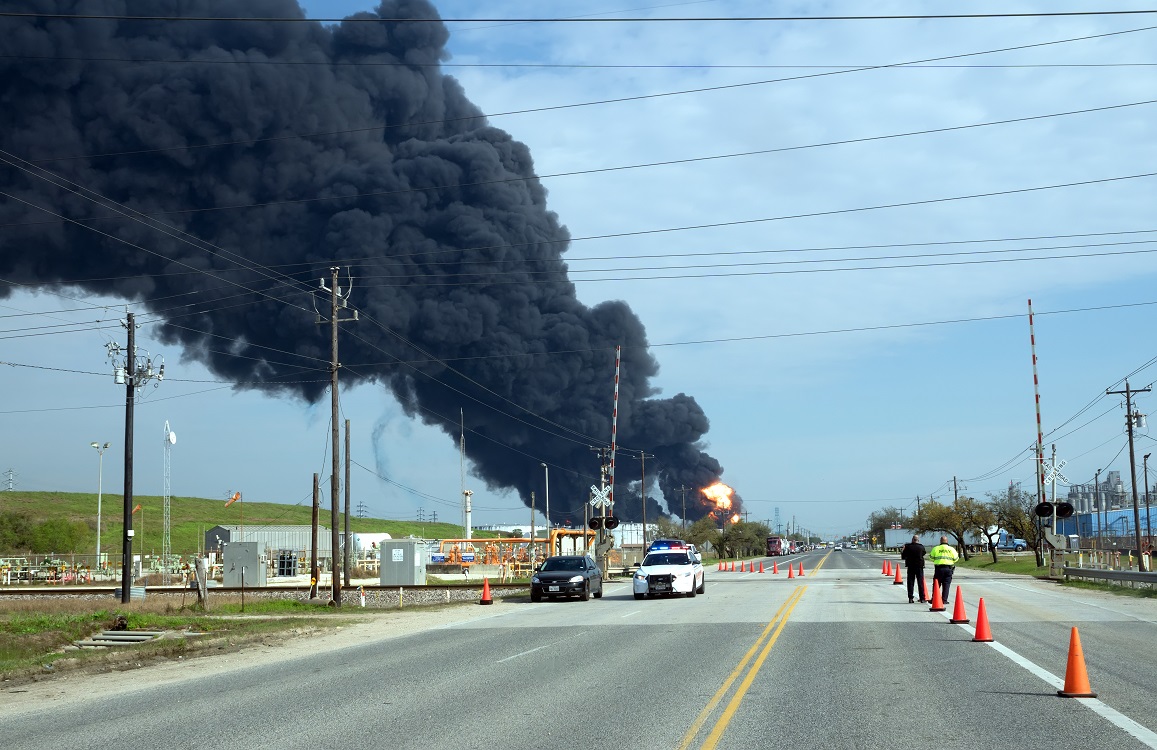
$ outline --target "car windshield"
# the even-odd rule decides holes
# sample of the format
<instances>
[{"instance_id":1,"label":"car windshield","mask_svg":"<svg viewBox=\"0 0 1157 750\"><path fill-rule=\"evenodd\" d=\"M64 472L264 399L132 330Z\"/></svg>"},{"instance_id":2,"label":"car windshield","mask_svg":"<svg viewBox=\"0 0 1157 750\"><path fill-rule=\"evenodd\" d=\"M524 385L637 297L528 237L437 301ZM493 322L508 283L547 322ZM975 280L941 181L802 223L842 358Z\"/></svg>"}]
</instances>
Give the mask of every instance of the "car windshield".
<instances>
[{"instance_id":1,"label":"car windshield","mask_svg":"<svg viewBox=\"0 0 1157 750\"><path fill-rule=\"evenodd\" d=\"M584 562L582 558L571 558L562 557L558 558L550 558L545 561L541 569L543 571L580 571L584 569Z\"/></svg>"},{"instance_id":2,"label":"car windshield","mask_svg":"<svg viewBox=\"0 0 1157 750\"><path fill-rule=\"evenodd\" d=\"M648 555L643 562L643 566L682 565L687 565L692 563L686 553L653 553Z\"/></svg>"}]
</instances>

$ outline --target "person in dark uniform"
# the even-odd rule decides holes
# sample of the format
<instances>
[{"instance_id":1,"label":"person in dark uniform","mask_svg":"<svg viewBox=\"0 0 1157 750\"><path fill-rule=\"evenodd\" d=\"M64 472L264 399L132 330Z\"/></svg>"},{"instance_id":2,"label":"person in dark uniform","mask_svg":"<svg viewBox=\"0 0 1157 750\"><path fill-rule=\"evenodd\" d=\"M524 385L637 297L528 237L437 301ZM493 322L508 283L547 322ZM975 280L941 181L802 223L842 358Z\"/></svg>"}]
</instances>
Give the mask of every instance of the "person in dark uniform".
<instances>
[{"instance_id":1,"label":"person in dark uniform","mask_svg":"<svg viewBox=\"0 0 1157 750\"><path fill-rule=\"evenodd\" d=\"M901 551L901 559L905 561L907 569L907 591L910 604L915 602L914 589L918 581L919 602L923 603L927 602L924 573L924 557L927 549L919 542L919 536L913 535L911 542L905 544Z\"/></svg>"}]
</instances>

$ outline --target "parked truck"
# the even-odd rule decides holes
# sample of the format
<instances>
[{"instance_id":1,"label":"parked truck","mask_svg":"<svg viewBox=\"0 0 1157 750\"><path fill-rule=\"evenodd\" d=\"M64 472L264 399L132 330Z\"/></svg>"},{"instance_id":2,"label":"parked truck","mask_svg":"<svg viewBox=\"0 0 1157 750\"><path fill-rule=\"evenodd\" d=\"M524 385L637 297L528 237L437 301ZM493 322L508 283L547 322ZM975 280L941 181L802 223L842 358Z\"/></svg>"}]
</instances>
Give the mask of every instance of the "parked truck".
<instances>
[{"instance_id":1,"label":"parked truck","mask_svg":"<svg viewBox=\"0 0 1157 750\"><path fill-rule=\"evenodd\" d=\"M781 556L787 554L787 548L785 540L781 537L777 536L769 536L766 540L766 552L767 556Z\"/></svg>"}]
</instances>

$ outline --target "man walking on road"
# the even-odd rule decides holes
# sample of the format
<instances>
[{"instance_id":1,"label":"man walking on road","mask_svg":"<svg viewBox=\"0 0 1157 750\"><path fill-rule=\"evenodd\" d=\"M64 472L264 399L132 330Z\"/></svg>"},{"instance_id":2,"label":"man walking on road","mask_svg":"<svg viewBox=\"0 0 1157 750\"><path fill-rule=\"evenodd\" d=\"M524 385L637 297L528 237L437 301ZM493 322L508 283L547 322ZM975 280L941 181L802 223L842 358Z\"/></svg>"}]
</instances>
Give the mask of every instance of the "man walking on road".
<instances>
[{"instance_id":1,"label":"man walking on road","mask_svg":"<svg viewBox=\"0 0 1157 750\"><path fill-rule=\"evenodd\" d=\"M955 566L959 556L954 547L948 545L948 536L941 536L939 545L935 546L928 554L934 566L934 580L939 583L943 603L947 605L950 599L950 588Z\"/></svg>"},{"instance_id":2,"label":"man walking on road","mask_svg":"<svg viewBox=\"0 0 1157 750\"><path fill-rule=\"evenodd\" d=\"M926 553L925 547L919 541L919 536L913 535L911 542L905 544L901 551L901 558L905 561L907 569L907 590L910 603L914 603L914 588L918 581L919 602L923 603L927 602L924 574L924 557Z\"/></svg>"}]
</instances>

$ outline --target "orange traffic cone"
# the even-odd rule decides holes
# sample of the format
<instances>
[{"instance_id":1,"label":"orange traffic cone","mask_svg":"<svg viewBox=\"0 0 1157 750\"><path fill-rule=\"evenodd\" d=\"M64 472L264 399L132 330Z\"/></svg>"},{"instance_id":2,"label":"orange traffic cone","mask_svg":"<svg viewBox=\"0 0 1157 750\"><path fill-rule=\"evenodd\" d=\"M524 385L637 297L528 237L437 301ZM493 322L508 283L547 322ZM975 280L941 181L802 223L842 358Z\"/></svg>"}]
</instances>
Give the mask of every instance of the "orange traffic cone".
<instances>
[{"instance_id":1,"label":"orange traffic cone","mask_svg":"<svg viewBox=\"0 0 1157 750\"><path fill-rule=\"evenodd\" d=\"M1069 652L1068 656L1064 689L1057 691L1061 697L1081 697L1094 698L1098 695L1091 690L1077 628L1074 626L1071 631Z\"/></svg>"},{"instance_id":2,"label":"orange traffic cone","mask_svg":"<svg viewBox=\"0 0 1157 750\"><path fill-rule=\"evenodd\" d=\"M933 586L933 596L931 606L929 611L936 612L941 612L947 610L943 602L940 591L939 582L934 579Z\"/></svg>"},{"instance_id":3,"label":"orange traffic cone","mask_svg":"<svg viewBox=\"0 0 1157 750\"><path fill-rule=\"evenodd\" d=\"M741 561L740 563L740 567L739 572L744 573L742 572L746 572L746 561Z\"/></svg>"},{"instance_id":4,"label":"orange traffic cone","mask_svg":"<svg viewBox=\"0 0 1157 750\"><path fill-rule=\"evenodd\" d=\"M903 581L901 577L901 569L898 564L895 569L895 576L893 581L893 585L902 585Z\"/></svg>"},{"instance_id":5,"label":"orange traffic cone","mask_svg":"<svg viewBox=\"0 0 1157 750\"><path fill-rule=\"evenodd\" d=\"M802 562L802 560L799 564L798 569L798 573L797 575L801 577L804 576L804 570Z\"/></svg>"},{"instance_id":6,"label":"orange traffic cone","mask_svg":"<svg viewBox=\"0 0 1157 750\"><path fill-rule=\"evenodd\" d=\"M729 572L735 572L735 565L734 561L731 561L730 564Z\"/></svg>"},{"instance_id":7,"label":"orange traffic cone","mask_svg":"<svg viewBox=\"0 0 1157 750\"><path fill-rule=\"evenodd\" d=\"M762 561L760 561L759 566L759 573L762 574L766 571L764 571L764 566Z\"/></svg>"},{"instance_id":8,"label":"orange traffic cone","mask_svg":"<svg viewBox=\"0 0 1157 750\"><path fill-rule=\"evenodd\" d=\"M963 624L971 622L966 616L964 605L961 596L961 587L957 586L954 609L950 622L954 624Z\"/></svg>"},{"instance_id":9,"label":"orange traffic cone","mask_svg":"<svg viewBox=\"0 0 1157 750\"><path fill-rule=\"evenodd\" d=\"M488 578L484 578L484 582L483 586L481 599L479 603L482 605L489 605L493 603L491 596Z\"/></svg>"},{"instance_id":10,"label":"orange traffic cone","mask_svg":"<svg viewBox=\"0 0 1157 750\"><path fill-rule=\"evenodd\" d=\"M973 640L975 642L990 642L994 641L990 628L985 606L984 599L980 598L978 604L978 622Z\"/></svg>"},{"instance_id":11,"label":"orange traffic cone","mask_svg":"<svg viewBox=\"0 0 1157 750\"><path fill-rule=\"evenodd\" d=\"M790 563L787 567L788 569L788 578L791 579L795 577L794 572L794 568Z\"/></svg>"},{"instance_id":12,"label":"orange traffic cone","mask_svg":"<svg viewBox=\"0 0 1157 750\"><path fill-rule=\"evenodd\" d=\"M718 564L717 571L722 571L723 569L723 564L722 560L719 560Z\"/></svg>"},{"instance_id":13,"label":"orange traffic cone","mask_svg":"<svg viewBox=\"0 0 1157 750\"><path fill-rule=\"evenodd\" d=\"M778 563L777 561L773 561L773 566L772 573L777 575L779 572L778 567Z\"/></svg>"},{"instance_id":14,"label":"orange traffic cone","mask_svg":"<svg viewBox=\"0 0 1157 750\"><path fill-rule=\"evenodd\" d=\"M887 576L892 575L891 570L890 561L884 559L882 567L882 575Z\"/></svg>"}]
</instances>

